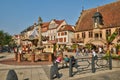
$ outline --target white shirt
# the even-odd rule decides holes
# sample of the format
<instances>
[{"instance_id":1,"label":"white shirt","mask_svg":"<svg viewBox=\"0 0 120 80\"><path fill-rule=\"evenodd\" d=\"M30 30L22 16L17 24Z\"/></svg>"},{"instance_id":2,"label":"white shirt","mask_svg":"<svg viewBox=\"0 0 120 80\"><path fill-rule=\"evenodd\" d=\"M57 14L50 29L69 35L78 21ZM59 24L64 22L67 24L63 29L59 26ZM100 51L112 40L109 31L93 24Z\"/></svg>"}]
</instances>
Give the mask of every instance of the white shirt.
<instances>
[{"instance_id":1,"label":"white shirt","mask_svg":"<svg viewBox=\"0 0 120 80\"><path fill-rule=\"evenodd\" d=\"M96 54L96 53L93 49L92 53L95 58Z\"/></svg>"}]
</instances>

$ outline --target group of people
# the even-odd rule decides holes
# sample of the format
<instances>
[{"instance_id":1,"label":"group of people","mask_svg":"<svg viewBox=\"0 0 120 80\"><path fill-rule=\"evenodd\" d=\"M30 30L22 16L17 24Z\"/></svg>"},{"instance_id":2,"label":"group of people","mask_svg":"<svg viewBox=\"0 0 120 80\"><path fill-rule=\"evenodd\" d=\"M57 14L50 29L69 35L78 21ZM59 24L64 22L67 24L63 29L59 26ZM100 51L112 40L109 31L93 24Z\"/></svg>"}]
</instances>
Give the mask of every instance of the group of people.
<instances>
[{"instance_id":1,"label":"group of people","mask_svg":"<svg viewBox=\"0 0 120 80\"><path fill-rule=\"evenodd\" d=\"M87 56L92 54L95 55L93 54L98 53L103 54L104 52L103 47L100 47L100 46L97 48L89 49L85 47L83 48L79 48L77 45L76 52L76 57L79 56Z\"/></svg>"},{"instance_id":2,"label":"group of people","mask_svg":"<svg viewBox=\"0 0 120 80\"><path fill-rule=\"evenodd\" d=\"M75 63L75 59L73 55L67 56L69 55L65 55L62 57L63 56L58 56L55 61L56 62L59 64L60 62L62 64L62 68L67 67L68 67L68 64L71 57L73 65Z\"/></svg>"}]
</instances>

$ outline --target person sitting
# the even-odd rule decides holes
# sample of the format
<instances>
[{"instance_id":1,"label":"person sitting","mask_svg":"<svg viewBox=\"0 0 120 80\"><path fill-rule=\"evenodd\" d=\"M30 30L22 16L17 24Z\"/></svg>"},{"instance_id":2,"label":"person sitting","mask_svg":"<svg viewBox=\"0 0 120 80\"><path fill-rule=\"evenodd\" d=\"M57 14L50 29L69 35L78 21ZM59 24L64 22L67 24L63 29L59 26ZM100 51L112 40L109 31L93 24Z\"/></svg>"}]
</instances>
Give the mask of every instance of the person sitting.
<instances>
[{"instance_id":1,"label":"person sitting","mask_svg":"<svg viewBox=\"0 0 120 80\"><path fill-rule=\"evenodd\" d=\"M59 63L63 60L62 59L59 55L56 60L57 63Z\"/></svg>"},{"instance_id":2,"label":"person sitting","mask_svg":"<svg viewBox=\"0 0 120 80\"><path fill-rule=\"evenodd\" d=\"M64 59L63 57L62 67L63 69L65 63L66 66L64 67L68 67L67 62L68 64L69 60L68 55L65 55Z\"/></svg>"}]
</instances>

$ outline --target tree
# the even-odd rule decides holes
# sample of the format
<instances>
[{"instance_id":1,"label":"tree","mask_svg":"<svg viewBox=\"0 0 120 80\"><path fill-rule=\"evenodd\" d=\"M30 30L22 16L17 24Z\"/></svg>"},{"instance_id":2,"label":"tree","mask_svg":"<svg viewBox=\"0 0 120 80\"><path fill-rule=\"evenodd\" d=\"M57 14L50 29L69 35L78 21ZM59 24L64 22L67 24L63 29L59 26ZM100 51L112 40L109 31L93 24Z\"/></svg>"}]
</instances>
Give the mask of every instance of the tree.
<instances>
[{"instance_id":1,"label":"tree","mask_svg":"<svg viewBox=\"0 0 120 80\"><path fill-rule=\"evenodd\" d=\"M118 33L118 32L117 28L113 33L112 35L107 35L106 38L108 44L111 44L112 42L116 37Z\"/></svg>"},{"instance_id":2,"label":"tree","mask_svg":"<svg viewBox=\"0 0 120 80\"><path fill-rule=\"evenodd\" d=\"M5 33L5 32L1 30L0 33L0 44L1 46L8 45L9 45L12 40L12 36L7 33Z\"/></svg>"},{"instance_id":3,"label":"tree","mask_svg":"<svg viewBox=\"0 0 120 80\"><path fill-rule=\"evenodd\" d=\"M106 35L107 47L108 53L110 51L109 48L110 44L112 44L112 42L116 37L118 34L118 29L117 29L112 33L114 34L109 35L111 34Z\"/></svg>"}]
</instances>

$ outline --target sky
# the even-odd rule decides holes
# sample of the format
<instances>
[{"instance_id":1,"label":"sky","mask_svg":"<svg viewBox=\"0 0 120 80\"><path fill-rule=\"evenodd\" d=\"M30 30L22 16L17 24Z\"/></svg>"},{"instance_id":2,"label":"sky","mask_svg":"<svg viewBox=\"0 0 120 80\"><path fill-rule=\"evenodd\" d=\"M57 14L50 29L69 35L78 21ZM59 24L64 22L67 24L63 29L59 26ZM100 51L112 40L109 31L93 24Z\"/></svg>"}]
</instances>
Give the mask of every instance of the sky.
<instances>
[{"instance_id":1,"label":"sky","mask_svg":"<svg viewBox=\"0 0 120 80\"><path fill-rule=\"evenodd\" d=\"M117 0L0 0L0 30L4 30L3 31L8 33L12 35L18 34L22 31L28 27L32 25L36 22L37 23L39 15L42 18L43 22L48 22L52 20L53 19L62 20L64 19L67 23L71 25L75 25L75 24L80 16L81 11L83 6L85 10L92 8L96 8L96 7L111 3L111 2L115 2Z\"/></svg>"}]
</instances>

